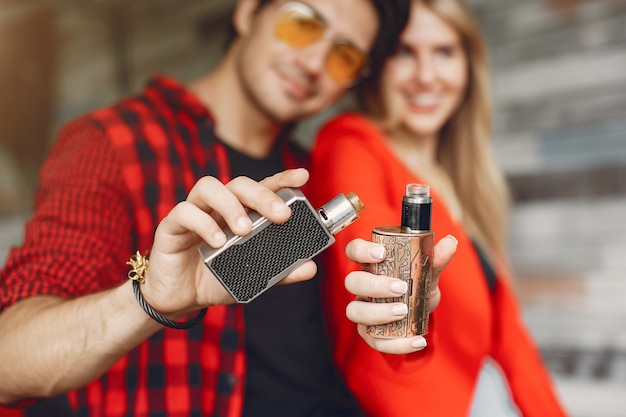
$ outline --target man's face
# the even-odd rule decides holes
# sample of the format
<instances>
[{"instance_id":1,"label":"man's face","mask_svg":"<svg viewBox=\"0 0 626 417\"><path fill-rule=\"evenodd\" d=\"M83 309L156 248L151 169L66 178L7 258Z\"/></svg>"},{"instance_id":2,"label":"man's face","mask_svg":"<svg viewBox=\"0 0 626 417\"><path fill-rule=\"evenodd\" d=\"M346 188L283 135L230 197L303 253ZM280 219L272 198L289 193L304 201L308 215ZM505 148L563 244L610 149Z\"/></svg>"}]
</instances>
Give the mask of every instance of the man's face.
<instances>
[{"instance_id":1,"label":"man's face","mask_svg":"<svg viewBox=\"0 0 626 417\"><path fill-rule=\"evenodd\" d=\"M335 102L356 77L349 77L350 71L359 66L359 58L368 54L378 30L378 15L369 0L312 0L300 2L275 1L262 8L254 17L248 30L242 34L237 66L238 76L248 97L252 103L271 119L280 123L287 123L315 114Z\"/></svg>"}]
</instances>

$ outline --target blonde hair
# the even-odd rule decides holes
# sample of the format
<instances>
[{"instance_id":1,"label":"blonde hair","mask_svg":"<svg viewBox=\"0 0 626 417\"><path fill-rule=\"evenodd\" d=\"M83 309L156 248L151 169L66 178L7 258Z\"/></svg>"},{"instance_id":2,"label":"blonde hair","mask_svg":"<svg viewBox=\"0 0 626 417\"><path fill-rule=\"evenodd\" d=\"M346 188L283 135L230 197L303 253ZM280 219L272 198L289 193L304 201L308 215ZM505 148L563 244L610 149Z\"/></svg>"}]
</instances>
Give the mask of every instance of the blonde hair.
<instances>
[{"instance_id":1,"label":"blonde hair","mask_svg":"<svg viewBox=\"0 0 626 417\"><path fill-rule=\"evenodd\" d=\"M510 202L509 192L503 174L496 164L491 147L492 112L489 83L488 63L486 47L479 29L466 5L460 0L415 0L426 6L459 32L468 61L468 84L465 96L458 109L445 124L440 133L436 153L436 161L443 169L451 182L458 204L461 208L461 222L473 239L482 247L503 256L505 252L505 243ZM375 119L386 121L388 125L398 118L394 114L393 103L385 102L382 81L379 77L379 83L357 91L364 110Z\"/></svg>"}]
</instances>

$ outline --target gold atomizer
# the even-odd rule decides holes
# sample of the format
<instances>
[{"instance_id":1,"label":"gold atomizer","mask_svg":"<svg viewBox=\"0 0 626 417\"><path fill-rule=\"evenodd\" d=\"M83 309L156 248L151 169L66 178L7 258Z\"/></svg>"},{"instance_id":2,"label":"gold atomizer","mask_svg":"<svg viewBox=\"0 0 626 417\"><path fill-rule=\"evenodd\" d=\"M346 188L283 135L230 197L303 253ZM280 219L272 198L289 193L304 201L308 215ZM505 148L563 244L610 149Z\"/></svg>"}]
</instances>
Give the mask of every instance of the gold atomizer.
<instances>
[{"instance_id":1,"label":"gold atomizer","mask_svg":"<svg viewBox=\"0 0 626 417\"><path fill-rule=\"evenodd\" d=\"M386 250L386 258L380 263L370 265L370 272L379 275L391 276L404 280L408 286L408 290L403 296L388 298L373 298L369 301L382 303L397 302L404 302L408 307L408 313L405 318L388 324L368 326L367 333L372 336L383 338L394 338L407 337L426 334L428 330L429 306L429 298L432 275L432 265L434 241L434 233L431 229L432 199L429 186L422 184L407 184L405 194L402 201L401 226L376 227L372 231L372 241L383 244Z\"/></svg>"}]
</instances>

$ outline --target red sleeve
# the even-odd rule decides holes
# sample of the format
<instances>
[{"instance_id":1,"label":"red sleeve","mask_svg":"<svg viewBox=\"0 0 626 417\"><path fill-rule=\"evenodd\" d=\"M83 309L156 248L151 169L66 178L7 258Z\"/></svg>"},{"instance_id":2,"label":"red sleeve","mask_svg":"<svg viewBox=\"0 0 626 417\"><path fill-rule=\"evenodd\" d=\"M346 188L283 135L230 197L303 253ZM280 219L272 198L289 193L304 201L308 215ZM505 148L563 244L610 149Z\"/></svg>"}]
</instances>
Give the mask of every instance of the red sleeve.
<instances>
[{"instance_id":1,"label":"red sleeve","mask_svg":"<svg viewBox=\"0 0 626 417\"><path fill-rule=\"evenodd\" d=\"M566 415L556 396L553 382L544 365L538 350L523 322L515 295L508 278L501 275L497 282L495 295L496 323L493 357L498 363L506 375L515 402L525 417L562 417Z\"/></svg>"},{"instance_id":2,"label":"red sleeve","mask_svg":"<svg viewBox=\"0 0 626 417\"><path fill-rule=\"evenodd\" d=\"M6 264L0 274L0 311L26 297L42 294L75 297L113 286L124 280L127 268L125 262L132 252L132 221L127 189L120 175L121 169L107 139L100 129L83 118L66 127L61 133L40 173L40 183L36 196L33 216L26 226L23 244L11 250Z\"/></svg>"}]
</instances>

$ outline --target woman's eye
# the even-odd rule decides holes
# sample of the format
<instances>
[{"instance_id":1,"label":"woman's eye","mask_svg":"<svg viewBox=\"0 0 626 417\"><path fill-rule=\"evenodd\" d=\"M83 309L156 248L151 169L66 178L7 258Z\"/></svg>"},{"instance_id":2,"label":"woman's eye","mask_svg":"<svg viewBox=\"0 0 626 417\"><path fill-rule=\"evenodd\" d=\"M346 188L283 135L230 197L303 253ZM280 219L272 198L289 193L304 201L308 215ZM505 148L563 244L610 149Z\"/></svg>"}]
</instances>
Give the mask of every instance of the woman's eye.
<instances>
[{"instance_id":1,"label":"woman's eye","mask_svg":"<svg viewBox=\"0 0 626 417\"><path fill-rule=\"evenodd\" d=\"M394 52L394 56L399 57L407 56L407 57L413 55L411 49L405 46L400 45L400 46L397 47Z\"/></svg>"},{"instance_id":2,"label":"woman's eye","mask_svg":"<svg viewBox=\"0 0 626 417\"><path fill-rule=\"evenodd\" d=\"M441 57L450 57L454 55L456 48L451 46L449 47L440 47L436 50L436 54Z\"/></svg>"}]
</instances>

